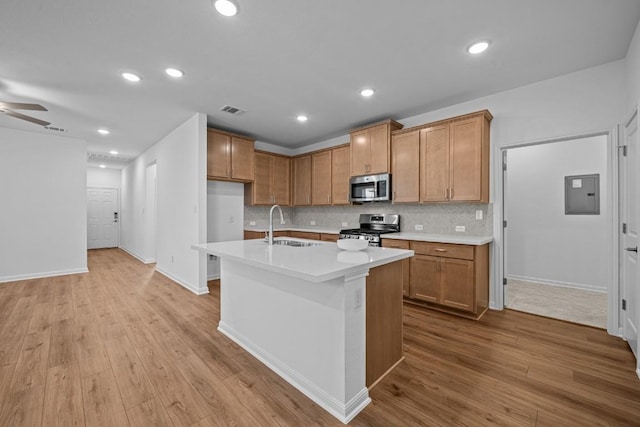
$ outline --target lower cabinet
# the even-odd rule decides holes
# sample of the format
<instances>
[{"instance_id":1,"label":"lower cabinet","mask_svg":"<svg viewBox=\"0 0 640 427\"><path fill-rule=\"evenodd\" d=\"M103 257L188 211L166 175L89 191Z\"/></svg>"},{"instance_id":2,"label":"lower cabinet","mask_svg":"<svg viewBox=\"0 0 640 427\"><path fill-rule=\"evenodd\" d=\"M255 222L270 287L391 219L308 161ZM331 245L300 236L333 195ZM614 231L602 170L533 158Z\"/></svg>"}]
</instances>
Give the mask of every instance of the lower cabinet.
<instances>
[{"instance_id":1,"label":"lower cabinet","mask_svg":"<svg viewBox=\"0 0 640 427\"><path fill-rule=\"evenodd\" d=\"M410 259L405 259L400 261L402 268L402 292L403 296L408 297L410 294ZM395 248L399 249L403 249L410 250L410 242L406 240L388 239L382 238L381 241L382 247Z\"/></svg>"},{"instance_id":2,"label":"lower cabinet","mask_svg":"<svg viewBox=\"0 0 640 427\"><path fill-rule=\"evenodd\" d=\"M289 231L288 234L289 237L305 239L316 240L320 240L320 233L311 232L297 231Z\"/></svg>"},{"instance_id":3,"label":"lower cabinet","mask_svg":"<svg viewBox=\"0 0 640 427\"><path fill-rule=\"evenodd\" d=\"M489 261L489 245L474 246L470 245L446 244L412 241L410 246L416 254L410 260L410 277L408 302L420 303L429 307L477 319L488 309Z\"/></svg>"}]
</instances>

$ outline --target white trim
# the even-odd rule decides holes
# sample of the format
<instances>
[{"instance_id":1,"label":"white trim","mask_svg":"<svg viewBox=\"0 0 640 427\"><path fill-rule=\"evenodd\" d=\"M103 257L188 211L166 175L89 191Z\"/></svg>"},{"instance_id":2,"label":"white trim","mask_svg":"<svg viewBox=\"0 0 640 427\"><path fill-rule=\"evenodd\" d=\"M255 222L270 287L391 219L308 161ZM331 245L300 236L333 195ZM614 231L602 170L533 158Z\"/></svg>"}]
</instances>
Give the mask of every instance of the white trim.
<instances>
[{"instance_id":1,"label":"white trim","mask_svg":"<svg viewBox=\"0 0 640 427\"><path fill-rule=\"evenodd\" d=\"M495 148L494 153L494 221L494 256L493 265L495 273L491 275L490 298L490 308L498 310L504 309L504 292L503 279L505 278L504 263L505 250L504 246L503 209L504 196L503 191L504 180L502 166L502 160L503 152L509 149L599 136L607 136L607 145L609 154L617 145L617 130L615 129L594 131L573 135L534 141L516 143ZM611 227L608 231L610 244L610 248L617 248L618 241L617 220L612 214L617 211L617 207L614 208L613 201L617 201L618 185L618 168L617 161L609 157L608 162L607 178L609 183L609 194L607 208L609 215ZM615 280L614 270L618 268L618 250L610 250L609 269L608 297L607 332L613 335L619 314L617 301L612 301L617 291L618 284Z\"/></svg>"},{"instance_id":2,"label":"white trim","mask_svg":"<svg viewBox=\"0 0 640 427\"><path fill-rule=\"evenodd\" d=\"M368 393L368 389L365 387L353 397L350 401L345 404L340 402L293 369L283 363L266 351L253 343L241 334L228 325L220 321L218 331L225 335L255 357L289 383L335 417L345 424L352 420L359 412L371 402Z\"/></svg>"},{"instance_id":3,"label":"white trim","mask_svg":"<svg viewBox=\"0 0 640 427\"><path fill-rule=\"evenodd\" d=\"M125 252L135 258L139 261L145 264L151 264L156 262L156 260L154 259L145 259L138 255L132 251L122 246L118 248L122 250Z\"/></svg>"},{"instance_id":4,"label":"white trim","mask_svg":"<svg viewBox=\"0 0 640 427\"><path fill-rule=\"evenodd\" d=\"M46 272L33 273L21 275L9 276L0 277L0 283L10 282L43 278L76 274L88 273L90 271L85 267L83 268L71 269L54 271Z\"/></svg>"},{"instance_id":5,"label":"white trim","mask_svg":"<svg viewBox=\"0 0 640 427\"><path fill-rule=\"evenodd\" d=\"M156 266L155 270L161 274L175 282L193 293L197 295L201 295L209 293L208 287L200 288L195 289L188 284L188 282L173 275L167 272Z\"/></svg>"},{"instance_id":6,"label":"white trim","mask_svg":"<svg viewBox=\"0 0 640 427\"><path fill-rule=\"evenodd\" d=\"M603 293L607 293L607 286L598 286L576 283L550 280L546 279L523 276L515 275L507 275L506 279L511 279L537 283L547 285L568 288L584 290L595 292Z\"/></svg>"},{"instance_id":7,"label":"white trim","mask_svg":"<svg viewBox=\"0 0 640 427\"><path fill-rule=\"evenodd\" d=\"M610 225L609 248L610 262L607 315L607 332L611 335L618 336L622 336L621 332L619 318L620 302L620 280L619 276L620 264L620 255L619 251L620 243L620 237L619 186L620 173L619 164L619 152L618 147L620 143L620 136L619 125L615 125L608 136L608 167L611 172L608 178L607 196L610 201L608 218Z\"/></svg>"},{"instance_id":8,"label":"white trim","mask_svg":"<svg viewBox=\"0 0 640 427\"><path fill-rule=\"evenodd\" d=\"M220 274L218 273L219 274L214 274L208 275L207 280L208 281L220 279Z\"/></svg>"}]
</instances>

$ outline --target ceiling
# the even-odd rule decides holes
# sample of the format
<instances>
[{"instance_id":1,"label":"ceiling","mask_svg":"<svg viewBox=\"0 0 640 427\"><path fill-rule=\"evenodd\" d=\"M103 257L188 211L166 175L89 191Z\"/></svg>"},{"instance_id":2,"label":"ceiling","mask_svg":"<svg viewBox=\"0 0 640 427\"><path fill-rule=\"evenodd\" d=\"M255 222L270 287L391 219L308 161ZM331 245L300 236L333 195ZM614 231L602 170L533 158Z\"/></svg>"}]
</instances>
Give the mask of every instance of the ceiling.
<instances>
[{"instance_id":1,"label":"ceiling","mask_svg":"<svg viewBox=\"0 0 640 427\"><path fill-rule=\"evenodd\" d=\"M288 148L296 148L348 133L348 129L386 118L398 119L623 58L640 18L640 0L524 0L417 0L387 1L377 0L271 1L238 0L239 14L229 19L215 13L210 0L109 0L2 0L0 7L0 101L42 103L49 111L23 112L51 122L51 126L65 131L50 130L0 114L0 126L86 139L94 161L109 163L108 150L118 150L112 165L124 164L147 149L196 112L206 113L210 125L252 136L258 140ZM487 52L473 57L464 50L471 42L481 39L492 40ZM179 81L163 73L166 67L177 67L186 73ZM127 70L143 76L140 83L126 82L120 75ZM238 117L219 111L227 104L247 111ZM358 91L367 86L377 90L373 98L363 99ZM300 112L310 116L306 124L295 121ZM95 131L103 126L112 132L105 137Z\"/></svg>"}]
</instances>

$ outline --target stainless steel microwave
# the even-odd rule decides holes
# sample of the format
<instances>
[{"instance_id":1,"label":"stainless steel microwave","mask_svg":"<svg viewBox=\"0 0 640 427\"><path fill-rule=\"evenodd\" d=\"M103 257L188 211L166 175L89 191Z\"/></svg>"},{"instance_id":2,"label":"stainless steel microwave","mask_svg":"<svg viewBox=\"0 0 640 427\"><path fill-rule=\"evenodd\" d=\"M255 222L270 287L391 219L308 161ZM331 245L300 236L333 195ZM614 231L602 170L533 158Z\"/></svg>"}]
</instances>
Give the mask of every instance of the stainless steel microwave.
<instances>
[{"instance_id":1,"label":"stainless steel microwave","mask_svg":"<svg viewBox=\"0 0 640 427\"><path fill-rule=\"evenodd\" d=\"M359 202L387 201L391 200L391 174L377 174L373 175L355 176L350 178L350 202Z\"/></svg>"}]
</instances>

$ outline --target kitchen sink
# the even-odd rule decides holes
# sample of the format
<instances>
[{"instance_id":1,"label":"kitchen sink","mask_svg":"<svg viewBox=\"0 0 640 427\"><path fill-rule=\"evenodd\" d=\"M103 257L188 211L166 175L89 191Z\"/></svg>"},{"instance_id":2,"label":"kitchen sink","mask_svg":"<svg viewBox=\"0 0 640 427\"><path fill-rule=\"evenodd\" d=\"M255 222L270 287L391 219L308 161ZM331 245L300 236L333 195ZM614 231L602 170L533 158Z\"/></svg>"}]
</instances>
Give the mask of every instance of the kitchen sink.
<instances>
[{"instance_id":1,"label":"kitchen sink","mask_svg":"<svg viewBox=\"0 0 640 427\"><path fill-rule=\"evenodd\" d=\"M306 241L288 240L274 240L273 243L275 245L282 245L296 247L308 247L322 245L319 243L310 242Z\"/></svg>"}]
</instances>

